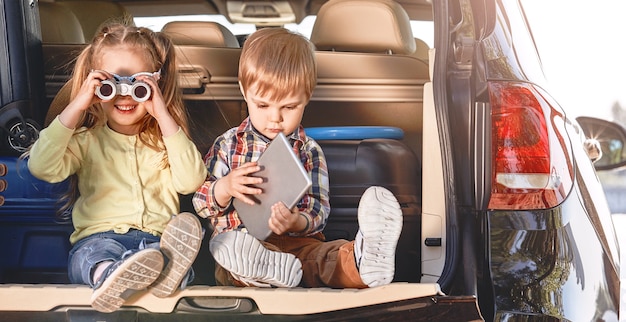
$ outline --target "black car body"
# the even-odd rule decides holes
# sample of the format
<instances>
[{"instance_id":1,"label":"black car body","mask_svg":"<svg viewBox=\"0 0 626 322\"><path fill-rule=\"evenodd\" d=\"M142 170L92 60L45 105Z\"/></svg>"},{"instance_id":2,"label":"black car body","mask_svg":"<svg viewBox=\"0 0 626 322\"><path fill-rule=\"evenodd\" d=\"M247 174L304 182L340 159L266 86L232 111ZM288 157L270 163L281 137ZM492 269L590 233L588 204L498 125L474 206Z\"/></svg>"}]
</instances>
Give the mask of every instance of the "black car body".
<instances>
[{"instance_id":1,"label":"black car body","mask_svg":"<svg viewBox=\"0 0 626 322\"><path fill-rule=\"evenodd\" d=\"M215 286L212 274L213 262L205 246L193 267L199 275L194 285L163 300L144 293L134 295L120 311L104 315L89 307L90 288L83 285L67 285L66 264L72 222L59 222L55 214L64 185L50 185L31 177L20 155L49 121L51 102L69 77L73 57L91 37L83 30L83 41L50 42L42 37L63 24L43 15L43 7L52 5L75 14L78 21L100 24L95 18L83 14L103 12L112 4L136 17L199 14L215 14L264 26L281 25L285 6L289 20L299 24L306 16L319 14L327 0L258 1L202 0L173 0L117 1L100 6L104 1L63 1L5 0L0 3L0 119L2 146L0 162L6 166L0 221L0 315L7 320L107 320L112 321L169 320L336 320L463 321L467 320L528 321L568 320L573 321L616 320L619 310L619 249L606 200L585 144L587 138L580 125L551 96L520 0L402 0L398 2L408 16L401 19L432 21L434 42L429 56L364 49L325 47L318 41L318 85L302 122L321 144L328 159L331 182L331 218L325 231L328 238L353 238L357 230L356 205L361 192L371 184L384 185L395 193L403 208L404 227L398 247L396 277L391 285L366 290L229 288ZM245 106L236 82L239 46L204 46L179 42L181 81L192 122L193 139L203 155L216 136L245 117ZM355 127L371 126L401 129L401 136L345 138L328 135ZM355 1L353 9L341 11L346 30L357 25L364 2L385 0L332 0L328 2ZM367 34L360 26L355 31L372 47L389 36ZM183 210L190 210L189 196L181 196Z\"/></svg>"}]
</instances>

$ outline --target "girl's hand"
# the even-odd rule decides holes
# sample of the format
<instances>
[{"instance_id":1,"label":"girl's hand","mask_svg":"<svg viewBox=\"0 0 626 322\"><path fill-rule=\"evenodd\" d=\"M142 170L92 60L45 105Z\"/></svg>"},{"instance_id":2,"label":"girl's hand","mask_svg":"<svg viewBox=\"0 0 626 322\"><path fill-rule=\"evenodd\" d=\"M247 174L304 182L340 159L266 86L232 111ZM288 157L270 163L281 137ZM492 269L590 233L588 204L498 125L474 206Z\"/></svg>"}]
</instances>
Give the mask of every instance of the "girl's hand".
<instances>
[{"instance_id":1,"label":"girl's hand","mask_svg":"<svg viewBox=\"0 0 626 322\"><path fill-rule=\"evenodd\" d=\"M157 121L161 118L171 116L168 110L158 84L158 76L139 75L136 79L150 86L151 92L151 96L148 100L143 103L148 113L154 117Z\"/></svg>"},{"instance_id":2,"label":"girl's hand","mask_svg":"<svg viewBox=\"0 0 626 322\"><path fill-rule=\"evenodd\" d=\"M297 207L290 210L286 207L284 203L279 202L271 206L271 216L269 220L269 226L272 231L277 235L281 235L286 232L292 231L294 232L301 231L306 227L306 222L302 222L307 219L301 216Z\"/></svg>"},{"instance_id":3,"label":"girl's hand","mask_svg":"<svg viewBox=\"0 0 626 322\"><path fill-rule=\"evenodd\" d=\"M90 106L102 100L95 94L97 88L103 80L109 79L114 76L104 70L94 70L88 74L86 79L83 82L77 95L60 114L59 118L62 124L69 128L75 128L83 112L89 108Z\"/></svg>"},{"instance_id":4,"label":"girl's hand","mask_svg":"<svg viewBox=\"0 0 626 322\"><path fill-rule=\"evenodd\" d=\"M154 76L142 75L137 76L137 80L144 82L151 88L151 97L146 101L142 103L145 107L147 112L156 119L163 135L165 137L175 134L179 130L179 126L174 119L168 110L161 91L158 85L159 74Z\"/></svg>"},{"instance_id":5,"label":"girl's hand","mask_svg":"<svg viewBox=\"0 0 626 322\"><path fill-rule=\"evenodd\" d=\"M251 185L262 183L264 179L250 175L260 170L260 168L256 162L249 162L233 170L227 175L219 179L216 183L214 189L214 193L218 204L223 205L228 204L231 198L237 198L250 205L254 205L254 201L248 195L257 195L262 193L262 189L251 187Z\"/></svg>"}]
</instances>

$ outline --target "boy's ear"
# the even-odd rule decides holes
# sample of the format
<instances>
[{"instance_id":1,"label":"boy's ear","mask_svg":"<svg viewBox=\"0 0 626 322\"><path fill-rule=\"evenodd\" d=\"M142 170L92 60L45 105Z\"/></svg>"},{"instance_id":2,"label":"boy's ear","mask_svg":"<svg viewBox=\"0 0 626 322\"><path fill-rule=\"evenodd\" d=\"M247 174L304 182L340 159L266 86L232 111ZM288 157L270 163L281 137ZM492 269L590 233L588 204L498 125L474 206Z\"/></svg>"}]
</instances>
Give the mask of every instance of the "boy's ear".
<instances>
[{"instance_id":1,"label":"boy's ear","mask_svg":"<svg viewBox=\"0 0 626 322\"><path fill-rule=\"evenodd\" d=\"M241 83L241 81L238 81L239 87L240 90L244 99L245 101L246 99L246 94L244 89Z\"/></svg>"}]
</instances>

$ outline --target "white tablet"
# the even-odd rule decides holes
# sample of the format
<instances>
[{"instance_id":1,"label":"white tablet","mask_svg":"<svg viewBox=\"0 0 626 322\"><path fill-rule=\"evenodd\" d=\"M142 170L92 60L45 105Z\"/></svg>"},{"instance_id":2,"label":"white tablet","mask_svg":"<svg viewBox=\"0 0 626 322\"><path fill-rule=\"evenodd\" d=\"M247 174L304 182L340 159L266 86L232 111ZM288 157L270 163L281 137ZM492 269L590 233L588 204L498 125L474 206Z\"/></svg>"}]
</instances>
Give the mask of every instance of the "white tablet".
<instances>
[{"instance_id":1,"label":"white tablet","mask_svg":"<svg viewBox=\"0 0 626 322\"><path fill-rule=\"evenodd\" d=\"M235 198L233 204L238 214L251 235L261 240L266 239L271 233L268 222L271 214L271 206L277 202L282 201L289 210L299 202L306 191L311 187L312 183L301 162L292 149L293 149L284 135L280 132L269 144L257 161L262 169L251 176L264 178L263 183L254 186L263 190L263 194L247 196L256 201L254 205L247 204Z\"/></svg>"}]
</instances>

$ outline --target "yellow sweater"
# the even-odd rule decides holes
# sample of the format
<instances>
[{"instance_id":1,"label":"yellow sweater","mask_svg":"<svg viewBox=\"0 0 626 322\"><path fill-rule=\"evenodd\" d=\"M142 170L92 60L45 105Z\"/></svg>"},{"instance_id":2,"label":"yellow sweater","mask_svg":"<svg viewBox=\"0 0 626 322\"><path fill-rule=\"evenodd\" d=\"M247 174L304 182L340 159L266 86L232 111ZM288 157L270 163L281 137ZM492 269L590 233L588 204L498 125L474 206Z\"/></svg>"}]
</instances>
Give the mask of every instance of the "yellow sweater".
<instances>
[{"instance_id":1,"label":"yellow sweater","mask_svg":"<svg viewBox=\"0 0 626 322\"><path fill-rule=\"evenodd\" d=\"M172 215L179 213L180 207L178 194L188 194L196 191L206 178L207 171L201 156L193 142L180 129L176 134L163 138L165 149L159 152L148 147L141 142L137 135L129 136L115 132L107 126L97 127L87 131L83 129L75 131L66 127L57 118L45 129L41 131L40 136L31 149L27 167L35 177L48 182L60 182L73 174L77 174L80 196L73 207L72 218L75 230L70 237L71 244L94 233L112 230L118 233L126 233L132 228L157 235L161 234Z\"/></svg>"}]
</instances>

